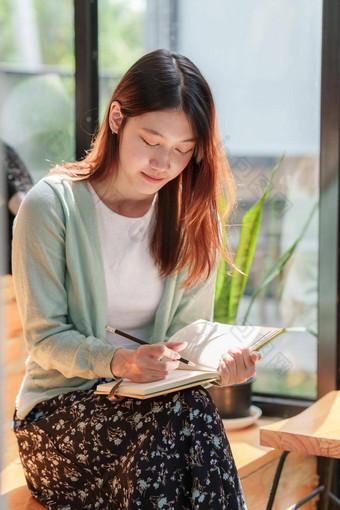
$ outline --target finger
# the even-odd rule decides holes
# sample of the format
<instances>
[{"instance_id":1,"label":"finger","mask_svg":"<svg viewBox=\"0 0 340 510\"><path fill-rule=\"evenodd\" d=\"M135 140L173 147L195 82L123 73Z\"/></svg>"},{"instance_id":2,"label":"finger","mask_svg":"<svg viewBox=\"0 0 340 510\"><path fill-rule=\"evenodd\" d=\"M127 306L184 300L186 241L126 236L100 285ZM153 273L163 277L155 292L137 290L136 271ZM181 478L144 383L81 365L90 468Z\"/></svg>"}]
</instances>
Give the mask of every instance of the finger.
<instances>
[{"instance_id":1,"label":"finger","mask_svg":"<svg viewBox=\"0 0 340 510\"><path fill-rule=\"evenodd\" d=\"M222 357L228 367L230 372L230 378L232 383L240 383L245 381L254 375L255 375L255 363L251 360L250 351L246 348L242 348L240 349L232 350Z\"/></svg>"},{"instance_id":2,"label":"finger","mask_svg":"<svg viewBox=\"0 0 340 510\"><path fill-rule=\"evenodd\" d=\"M166 358L157 362L158 364L158 370L162 371L169 372L178 368L180 363L179 360L170 360Z\"/></svg>"},{"instance_id":3,"label":"finger","mask_svg":"<svg viewBox=\"0 0 340 510\"><path fill-rule=\"evenodd\" d=\"M236 380L237 378L237 367L234 355L232 352L228 352L222 356L222 362L223 362L222 366L222 370L225 374L229 376L232 381Z\"/></svg>"},{"instance_id":4,"label":"finger","mask_svg":"<svg viewBox=\"0 0 340 510\"><path fill-rule=\"evenodd\" d=\"M255 363L261 359L261 354L255 351L251 352L246 348L241 349L241 350L244 362L246 369L248 369L253 370L254 368Z\"/></svg>"},{"instance_id":5,"label":"finger","mask_svg":"<svg viewBox=\"0 0 340 510\"><path fill-rule=\"evenodd\" d=\"M167 364L160 361L160 365L158 367L154 367L144 368L142 372L143 374L147 374L148 377L151 377L151 380L157 381L158 380L165 379L171 372L177 368L178 368L179 363L174 362L170 362Z\"/></svg>"},{"instance_id":6,"label":"finger","mask_svg":"<svg viewBox=\"0 0 340 510\"><path fill-rule=\"evenodd\" d=\"M165 345L171 349L178 351L179 351L185 348L188 344L188 342L184 341L180 342L165 342Z\"/></svg>"},{"instance_id":7,"label":"finger","mask_svg":"<svg viewBox=\"0 0 340 510\"><path fill-rule=\"evenodd\" d=\"M255 363L261 360L262 359L262 355L261 353L257 351L253 351L252 353L251 351L251 358L253 362L254 363Z\"/></svg>"},{"instance_id":8,"label":"finger","mask_svg":"<svg viewBox=\"0 0 340 510\"><path fill-rule=\"evenodd\" d=\"M237 364L237 369L242 371L244 367L245 370L253 370L255 362L261 359L261 355L258 353L254 352L250 352L248 348L242 348L232 351L230 351L231 356L235 359L235 361Z\"/></svg>"},{"instance_id":9,"label":"finger","mask_svg":"<svg viewBox=\"0 0 340 510\"><path fill-rule=\"evenodd\" d=\"M248 350L246 349L235 349L228 351L227 355L225 355L228 363L229 364L234 364L236 370L245 369L246 367L246 358Z\"/></svg>"},{"instance_id":10,"label":"finger","mask_svg":"<svg viewBox=\"0 0 340 510\"><path fill-rule=\"evenodd\" d=\"M143 372L142 373L138 375L138 380L135 381L137 382L151 382L163 380L165 379L166 375L150 370L143 370Z\"/></svg>"},{"instance_id":11,"label":"finger","mask_svg":"<svg viewBox=\"0 0 340 510\"><path fill-rule=\"evenodd\" d=\"M147 358L157 360L161 360L165 356L170 355L172 359L177 359L181 356L174 351L167 348L164 343L155 343L157 344L144 345L140 346L136 351L141 358Z\"/></svg>"},{"instance_id":12,"label":"finger","mask_svg":"<svg viewBox=\"0 0 340 510\"><path fill-rule=\"evenodd\" d=\"M231 377L229 369L225 362L222 360L221 360L218 366L217 371L219 373L220 377L219 382L223 385L229 385L231 382Z\"/></svg>"},{"instance_id":13,"label":"finger","mask_svg":"<svg viewBox=\"0 0 340 510\"><path fill-rule=\"evenodd\" d=\"M172 360L179 360L180 356L177 351L181 350L187 346L187 342L161 342L157 343L148 345L144 345L138 348L137 351L159 360L166 357Z\"/></svg>"},{"instance_id":14,"label":"finger","mask_svg":"<svg viewBox=\"0 0 340 510\"><path fill-rule=\"evenodd\" d=\"M139 356L136 361L137 367L138 365L139 370L150 370L162 375L167 375L171 370L175 370L179 365L179 360L158 359L158 355L157 357L144 353Z\"/></svg>"},{"instance_id":15,"label":"finger","mask_svg":"<svg viewBox=\"0 0 340 510\"><path fill-rule=\"evenodd\" d=\"M180 351L186 347L187 343L185 342L179 342L174 343L174 342L168 343L164 344L163 343L164 348L164 352L163 356L173 360L177 360L181 357L178 351Z\"/></svg>"},{"instance_id":16,"label":"finger","mask_svg":"<svg viewBox=\"0 0 340 510\"><path fill-rule=\"evenodd\" d=\"M240 348L239 351L241 356L238 367L241 370L244 366L244 370L246 370L253 369L254 363L253 358L252 360L251 354L248 348Z\"/></svg>"}]
</instances>

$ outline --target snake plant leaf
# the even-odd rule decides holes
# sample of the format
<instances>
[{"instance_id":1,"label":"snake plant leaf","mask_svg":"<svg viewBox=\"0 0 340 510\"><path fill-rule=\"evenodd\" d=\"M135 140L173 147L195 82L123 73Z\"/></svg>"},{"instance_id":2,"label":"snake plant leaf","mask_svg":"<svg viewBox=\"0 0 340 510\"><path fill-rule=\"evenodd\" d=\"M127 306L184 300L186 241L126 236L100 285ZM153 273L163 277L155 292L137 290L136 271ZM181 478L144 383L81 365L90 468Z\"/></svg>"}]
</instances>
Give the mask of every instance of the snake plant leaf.
<instances>
[{"instance_id":1,"label":"snake plant leaf","mask_svg":"<svg viewBox=\"0 0 340 510\"><path fill-rule=\"evenodd\" d=\"M263 288L265 287L275 278L281 273L284 267L289 260L293 254L299 241L300 241L300 235L294 242L292 246L283 254L277 262L267 273L258 285L254 290L246 312L242 322L244 324L246 324L251 308L256 297Z\"/></svg>"},{"instance_id":2,"label":"snake plant leaf","mask_svg":"<svg viewBox=\"0 0 340 510\"><path fill-rule=\"evenodd\" d=\"M248 318L250 310L256 297L262 289L263 289L275 278L280 274L287 263L290 259L294 252L298 244L303 237L306 231L317 208L317 202L313 206L308 218L299 236L295 240L291 246L280 258L273 267L269 269L269 270L258 285L254 290L246 312L242 322L245 325Z\"/></svg>"},{"instance_id":3,"label":"snake plant leaf","mask_svg":"<svg viewBox=\"0 0 340 510\"><path fill-rule=\"evenodd\" d=\"M263 205L268 195L273 177L283 161L284 155L283 155L273 169L270 176L268 184L262 196L258 201L243 217L241 228L240 239L235 257L235 268L231 275L227 273L225 261L222 258L218 271L215 296L215 305L214 320L225 323L235 323L239 303L245 289L249 270L250 270L256 247L258 235L261 223L263 210Z\"/></svg>"},{"instance_id":4,"label":"snake plant leaf","mask_svg":"<svg viewBox=\"0 0 340 510\"><path fill-rule=\"evenodd\" d=\"M260 226L262 220L264 203L269 193L273 177L282 163L284 156L282 156L272 171L266 188L262 196L252 208L243 216L241 228L240 238L235 258L235 265L237 269L233 269L228 298L228 322L232 324L236 322L237 312L240 300L243 295L245 290L249 272L251 267L256 248Z\"/></svg>"},{"instance_id":5,"label":"snake plant leaf","mask_svg":"<svg viewBox=\"0 0 340 510\"><path fill-rule=\"evenodd\" d=\"M258 234L261 223L263 211L263 203L269 192L268 188L259 201L243 217L242 222L240 238L238 247L235 258L235 264L238 270L233 268L230 287L228 306L228 315L230 323L235 323L239 302L244 293L249 272L253 259L257 243Z\"/></svg>"},{"instance_id":6,"label":"snake plant leaf","mask_svg":"<svg viewBox=\"0 0 340 510\"><path fill-rule=\"evenodd\" d=\"M229 301L230 285L231 279L231 275L227 273L227 264L224 258L222 256L218 270L216 284L215 296L214 315L214 320L218 322L224 323L228 323L228 308L227 304Z\"/></svg>"}]
</instances>

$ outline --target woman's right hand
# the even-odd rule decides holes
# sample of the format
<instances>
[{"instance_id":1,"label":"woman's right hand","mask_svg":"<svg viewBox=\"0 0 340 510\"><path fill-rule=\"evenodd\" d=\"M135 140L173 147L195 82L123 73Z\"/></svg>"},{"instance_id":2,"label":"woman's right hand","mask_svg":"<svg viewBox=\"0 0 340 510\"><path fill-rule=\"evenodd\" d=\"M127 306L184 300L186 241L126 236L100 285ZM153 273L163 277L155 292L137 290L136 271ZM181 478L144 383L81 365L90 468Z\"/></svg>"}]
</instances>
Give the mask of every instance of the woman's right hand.
<instances>
[{"instance_id":1,"label":"woman's right hand","mask_svg":"<svg viewBox=\"0 0 340 510\"><path fill-rule=\"evenodd\" d=\"M120 348L116 351L111 361L111 371L114 376L127 378L135 382L150 382L165 379L169 372L178 368L180 355L178 352L186 346L186 342L167 342L140 346L135 350Z\"/></svg>"}]
</instances>

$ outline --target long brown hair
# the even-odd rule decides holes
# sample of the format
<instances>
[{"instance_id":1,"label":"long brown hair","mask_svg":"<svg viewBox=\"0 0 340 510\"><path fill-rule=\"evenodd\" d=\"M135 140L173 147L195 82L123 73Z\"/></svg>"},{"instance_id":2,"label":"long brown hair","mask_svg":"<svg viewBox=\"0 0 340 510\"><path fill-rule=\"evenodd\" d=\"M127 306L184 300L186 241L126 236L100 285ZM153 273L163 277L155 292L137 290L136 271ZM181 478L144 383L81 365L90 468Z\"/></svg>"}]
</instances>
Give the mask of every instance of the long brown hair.
<instances>
[{"instance_id":1,"label":"long brown hair","mask_svg":"<svg viewBox=\"0 0 340 510\"><path fill-rule=\"evenodd\" d=\"M151 249L156 263L159 267L161 276L165 277L176 271L188 268L184 287L189 287L208 277L217 260L218 253L222 253L229 264L234 265L225 248L225 239L220 222L227 217L235 202L235 194L233 180L218 132L214 102L209 86L197 67L187 57L164 50L157 50L143 56L127 71L118 84L109 102L104 120L90 151L82 161L55 168L52 172L64 173L66 167L68 177L75 181L86 180L93 181L105 178L117 169L120 135L128 118L153 111L180 109L185 113L197 140L194 153L189 163L179 176L166 184L157 194L155 228L151 242ZM109 124L110 106L113 100L120 102L123 119L118 135L112 135ZM225 203L224 212L220 210L220 203ZM222 194L227 199L221 200Z\"/></svg>"}]
</instances>

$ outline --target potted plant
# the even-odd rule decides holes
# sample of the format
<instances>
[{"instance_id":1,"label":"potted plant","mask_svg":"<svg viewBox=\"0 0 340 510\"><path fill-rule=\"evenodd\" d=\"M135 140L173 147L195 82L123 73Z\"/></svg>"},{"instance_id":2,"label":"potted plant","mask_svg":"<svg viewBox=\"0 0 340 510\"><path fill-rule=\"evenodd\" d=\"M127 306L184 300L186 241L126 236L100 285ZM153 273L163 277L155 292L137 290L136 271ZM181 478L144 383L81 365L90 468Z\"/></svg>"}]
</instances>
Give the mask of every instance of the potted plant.
<instances>
[{"instance_id":1,"label":"potted plant","mask_svg":"<svg viewBox=\"0 0 340 510\"><path fill-rule=\"evenodd\" d=\"M218 271L215 296L215 302L214 321L231 324L246 324L250 310L258 294L275 278L279 275L293 254L300 240L303 236L316 209L316 203L301 233L295 240L291 246L267 272L253 291L247 310L242 320L238 318L238 310L240 302L244 294L248 277L252 264L257 244L258 236L262 220L264 206L269 194L273 178L282 163L284 156L282 156L272 171L264 193L251 209L243 216L241 226L240 237L235 257L235 266L229 274L226 262L222 258ZM251 397L251 386L255 378L251 378L247 382L227 387L212 386L209 391L217 406L222 418L238 418L250 415Z\"/></svg>"}]
</instances>

